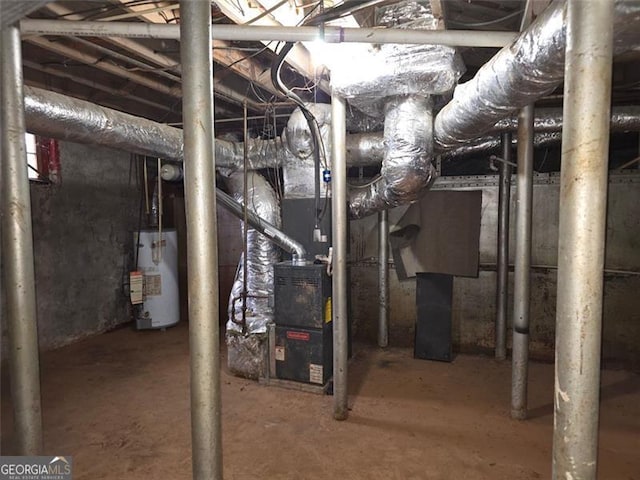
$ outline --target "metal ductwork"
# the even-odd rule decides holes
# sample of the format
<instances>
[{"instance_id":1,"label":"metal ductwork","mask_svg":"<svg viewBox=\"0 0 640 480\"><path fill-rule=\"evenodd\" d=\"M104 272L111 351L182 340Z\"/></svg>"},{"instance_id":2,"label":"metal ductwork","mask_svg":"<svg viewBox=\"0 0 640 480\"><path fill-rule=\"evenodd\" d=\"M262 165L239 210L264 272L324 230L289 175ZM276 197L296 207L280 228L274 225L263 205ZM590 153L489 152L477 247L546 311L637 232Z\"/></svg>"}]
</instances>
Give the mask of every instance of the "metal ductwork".
<instances>
[{"instance_id":1,"label":"metal ductwork","mask_svg":"<svg viewBox=\"0 0 640 480\"><path fill-rule=\"evenodd\" d=\"M25 120L29 132L62 140L67 140L79 143L99 145L170 160L183 161L183 135L182 130L75 98L36 88L25 86Z\"/></svg>"},{"instance_id":2,"label":"metal ductwork","mask_svg":"<svg viewBox=\"0 0 640 480\"><path fill-rule=\"evenodd\" d=\"M182 130L70 97L31 87L25 87L25 114L28 131L45 136L82 143L86 143L124 150L165 159L182 161L183 136ZM274 223L250 211L247 214L247 222L255 229L296 258L304 258L306 254L303 246L280 231ZM242 144L216 139L216 165L235 170L242 165ZM280 138L276 141L252 142L249 148L256 160L250 168L262 168L263 164L273 165L277 160L270 155L277 150L282 151L283 147L277 148L275 143L280 143ZM244 219L243 206L217 188L216 193L219 203L240 219ZM182 179L181 175L174 172L175 180ZM158 199L154 191L154 202Z\"/></svg>"},{"instance_id":3,"label":"metal ductwork","mask_svg":"<svg viewBox=\"0 0 640 480\"><path fill-rule=\"evenodd\" d=\"M380 178L365 187L352 188L350 194L350 218L360 218L395 206L415 202L435 177L435 170L431 164L433 155L432 96L447 93L453 88L463 72L464 67L454 48L440 45L415 45L411 46L383 45L378 49L372 49L351 59L348 64L332 70L332 87L334 93L349 100L350 105L364 113L375 117L382 110L384 117L384 155ZM438 22L427 3L408 0L381 7L378 21L380 25L404 28L436 29ZM360 145L379 152L380 144L374 141L366 143L367 136L358 136Z\"/></svg>"},{"instance_id":4,"label":"metal ductwork","mask_svg":"<svg viewBox=\"0 0 640 480\"><path fill-rule=\"evenodd\" d=\"M283 250L291 254L294 262L305 260L307 253L303 245L287 235L283 232L273 223L262 217L250 208L246 213L247 222L250 226ZM216 198L218 203L241 220L244 220L245 212L244 206L239 202L219 189L216 189Z\"/></svg>"},{"instance_id":5,"label":"metal ductwork","mask_svg":"<svg viewBox=\"0 0 640 480\"><path fill-rule=\"evenodd\" d=\"M257 379L263 371L265 355L267 327L273 320L273 312L274 278L273 265L280 260L280 251L271 241L252 227L246 231L246 260L243 252L238 265L228 303L228 319L226 329L226 340L228 347L228 366L231 371L244 377ZM277 227L281 224L280 206L274 190L260 174L252 171L247 173L247 195L249 212ZM227 184L237 202L242 202L244 194L244 174L236 173L227 178ZM243 234L247 227L243 224Z\"/></svg>"},{"instance_id":6,"label":"metal ductwork","mask_svg":"<svg viewBox=\"0 0 640 480\"><path fill-rule=\"evenodd\" d=\"M36 134L79 143L99 145L170 160L183 161L183 130L105 107L82 100L41 89L25 86L25 118L28 131ZM281 166L286 159L291 156L279 138L272 140L250 139L248 143L248 168L257 169ZM216 166L234 171L242 168L244 161L244 145L240 143L216 139L215 144Z\"/></svg>"},{"instance_id":7,"label":"metal ductwork","mask_svg":"<svg viewBox=\"0 0 640 480\"><path fill-rule=\"evenodd\" d=\"M273 265L280 260L280 251L272 242L252 227L247 231L246 286L246 312L243 316L244 277L243 272L244 256L240 259L229 301L229 320L227 324L227 331L242 334L266 333L267 325L273 320ZM247 172L247 188L248 208L256 215L278 228L281 223L280 206L274 190L258 172ZM236 173L227 178L227 184L235 200L243 204L244 181L242 173Z\"/></svg>"},{"instance_id":8,"label":"metal ductwork","mask_svg":"<svg viewBox=\"0 0 640 480\"><path fill-rule=\"evenodd\" d=\"M25 86L25 117L28 131L39 135L81 143L98 145L171 160L182 161L182 130L75 98L36 88ZM347 136L347 165L356 167L378 165L383 161L385 153L384 135L380 132L352 134ZM249 139L248 164L249 169L276 168L297 157L289 152L286 139L277 138L273 140ZM216 163L218 167L233 171L243 168L243 144L216 139ZM640 131L640 106L613 107L611 117L611 131ZM499 148L499 137L486 137L456 148L440 150L448 158L470 155ZM560 109L536 109L535 129L540 132L559 132L562 128L562 118ZM515 129L517 124L515 116L499 121L489 129L493 132ZM558 140L558 135L536 136L536 146L543 146Z\"/></svg>"},{"instance_id":9,"label":"metal ductwork","mask_svg":"<svg viewBox=\"0 0 640 480\"><path fill-rule=\"evenodd\" d=\"M620 106L611 108L610 130L614 132L625 132L640 131L640 106ZM563 115L562 108L541 108L534 111L534 132L561 132L563 124ZM511 116L497 122L490 130L491 132L516 131L518 127L518 116Z\"/></svg>"},{"instance_id":10,"label":"metal ductwork","mask_svg":"<svg viewBox=\"0 0 640 480\"><path fill-rule=\"evenodd\" d=\"M98 145L169 160L183 161L183 130L143 118L118 111L79 99L37 88L25 86L25 118L28 131L35 134L78 143ZM250 170L281 167L288 162L295 162L299 158L290 152L288 144L296 145L298 141L279 137L271 140L249 139L247 151L247 165ZM244 164L244 143L216 139L215 144L216 166L221 169L227 169L227 173L242 169Z\"/></svg>"},{"instance_id":11,"label":"metal ductwork","mask_svg":"<svg viewBox=\"0 0 640 480\"><path fill-rule=\"evenodd\" d=\"M350 217L356 219L403 204L414 202L435 177L435 171L431 163L433 155L432 126L432 102L430 98L417 95L395 97L388 100L385 105L384 143L386 148L380 177L368 186L350 189Z\"/></svg>"},{"instance_id":12,"label":"metal ductwork","mask_svg":"<svg viewBox=\"0 0 640 480\"><path fill-rule=\"evenodd\" d=\"M566 2L557 0L509 46L505 47L480 69L473 79L456 87L453 98L436 116L434 127L436 147L441 150L452 148L485 134L501 119L555 90L564 78L564 61L566 41ZM627 50L640 43L640 2L619 0L615 5L615 15L614 28L617 54Z\"/></svg>"}]
</instances>

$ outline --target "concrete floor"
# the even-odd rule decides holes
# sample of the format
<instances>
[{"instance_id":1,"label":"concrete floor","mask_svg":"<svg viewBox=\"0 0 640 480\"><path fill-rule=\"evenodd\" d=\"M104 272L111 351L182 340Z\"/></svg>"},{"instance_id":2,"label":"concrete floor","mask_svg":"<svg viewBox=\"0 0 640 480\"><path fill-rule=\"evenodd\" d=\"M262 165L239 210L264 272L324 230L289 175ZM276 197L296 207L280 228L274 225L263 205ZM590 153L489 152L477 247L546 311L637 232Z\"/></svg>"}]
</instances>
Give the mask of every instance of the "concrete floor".
<instances>
[{"instance_id":1,"label":"concrete floor","mask_svg":"<svg viewBox=\"0 0 640 480\"><path fill-rule=\"evenodd\" d=\"M224 469L226 479L495 479L526 479L549 478L551 465L553 365L532 363L530 370L531 420L521 423L508 418L510 364L475 356L459 355L452 364L413 360L411 350L391 348L385 351L359 346L350 367L350 419L344 423L331 420L332 397L283 390L230 376L226 371L222 374ZM73 455L75 479L191 479L188 372L188 338L185 324L165 332L136 332L124 328L42 355L42 385L46 454ZM599 479L640 480L640 376L622 371L604 371L602 391ZM2 426L3 454L11 453L11 408L6 385L2 392Z\"/></svg>"}]
</instances>

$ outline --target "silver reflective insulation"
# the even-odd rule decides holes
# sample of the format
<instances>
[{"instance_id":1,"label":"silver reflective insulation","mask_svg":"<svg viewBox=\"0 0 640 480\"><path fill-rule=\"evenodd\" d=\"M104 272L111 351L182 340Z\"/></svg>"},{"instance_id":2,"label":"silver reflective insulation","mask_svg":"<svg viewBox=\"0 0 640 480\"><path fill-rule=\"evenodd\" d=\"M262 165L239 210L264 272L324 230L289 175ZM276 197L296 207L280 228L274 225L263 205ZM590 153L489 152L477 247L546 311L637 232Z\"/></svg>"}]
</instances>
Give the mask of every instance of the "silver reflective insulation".
<instances>
[{"instance_id":1,"label":"silver reflective insulation","mask_svg":"<svg viewBox=\"0 0 640 480\"><path fill-rule=\"evenodd\" d=\"M230 295L227 328L227 335L236 334L249 334L266 333L268 323L273 320L273 265L280 260L280 249L268 239L253 228L249 228L247 235L248 239L247 248L247 271L246 328L243 329L243 320L242 303L244 285L243 274L243 258L240 260ZM280 207L275 192L268 182L258 172L248 172L248 207L261 218L279 228L281 224ZM243 199L243 173L236 173L227 178L227 184L235 200L242 203Z\"/></svg>"},{"instance_id":2,"label":"silver reflective insulation","mask_svg":"<svg viewBox=\"0 0 640 480\"><path fill-rule=\"evenodd\" d=\"M625 132L640 131L640 106L618 106L612 108L610 125L611 131L620 132ZM534 129L537 132L552 132L561 131L563 123L562 108L542 108L535 110ZM517 130L518 120L518 116L513 116L499 121L491 128L491 131L496 131Z\"/></svg>"},{"instance_id":3,"label":"silver reflective insulation","mask_svg":"<svg viewBox=\"0 0 640 480\"><path fill-rule=\"evenodd\" d=\"M178 161L183 161L183 130L146 119L97 105L83 100L32 87L25 86L25 118L28 131L35 134L80 143L99 145L149 156ZM248 169L257 169L278 167L292 157L279 138L271 140L253 139L248 140ZM244 148L242 143L215 139L216 167L227 169L231 172L242 169L244 162Z\"/></svg>"},{"instance_id":4,"label":"silver reflective insulation","mask_svg":"<svg viewBox=\"0 0 640 480\"><path fill-rule=\"evenodd\" d=\"M356 219L372 214L381 210L416 201L435 178L435 170L430 162L433 156L432 125L432 102L430 98L416 95L388 98L385 107L384 142L386 147L380 177L366 187L353 187L350 191L350 217Z\"/></svg>"},{"instance_id":5,"label":"silver reflective insulation","mask_svg":"<svg viewBox=\"0 0 640 480\"><path fill-rule=\"evenodd\" d=\"M360 133L347 135L346 140L346 152L349 167L359 167L375 165L379 165L384 157L385 151L384 134L381 132L375 132L371 133Z\"/></svg>"},{"instance_id":6,"label":"silver reflective insulation","mask_svg":"<svg viewBox=\"0 0 640 480\"><path fill-rule=\"evenodd\" d=\"M291 237L287 235L274 225L257 215L250 209L245 212L244 206L233 198L219 189L216 189L216 197L219 204L239 219L244 220L245 215L248 224L286 252L291 253L294 261L302 260L306 259L307 253L304 246Z\"/></svg>"},{"instance_id":7,"label":"silver reflective insulation","mask_svg":"<svg viewBox=\"0 0 640 480\"><path fill-rule=\"evenodd\" d=\"M564 57L566 41L566 2L556 0L512 44L502 49L478 71L473 79L456 87L453 98L437 115L434 124L435 141L438 149L444 150L455 147L490 131L496 122L526 105L555 90L564 78ZM617 1L614 28L617 50L621 52L638 44L640 32L640 1Z\"/></svg>"},{"instance_id":8,"label":"silver reflective insulation","mask_svg":"<svg viewBox=\"0 0 640 480\"><path fill-rule=\"evenodd\" d=\"M171 160L183 160L183 139L182 130L74 98L41 89L25 86L25 118L28 131L32 133L59 139L104 146Z\"/></svg>"},{"instance_id":9,"label":"silver reflective insulation","mask_svg":"<svg viewBox=\"0 0 640 480\"><path fill-rule=\"evenodd\" d=\"M315 175L320 176L321 184L321 197L329 197L329 186L322 181L322 171L325 167L330 170L331 148L330 134L331 116L331 106L327 104L306 104L307 109L312 113L319 128L321 142L319 146L321 161L320 171L316 173L313 151L314 143L307 121L299 108L292 112L282 136L283 141L286 145L288 157L282 162L284 185L284 198L313 198L315 194Z\"/></svg>"},{"instance_id":10,"label":"silver reflective insulation","mask_svg":"<svg viewBox=\"0 0 640 480\"><path fill-rule=\"evenodd\" d=\"M332 66L331 85L334 93L348 99L350 105L373 117L380 115L384 106L384 98L390 96L416 94L426 96L436 94L444 94L453 88L464 71L464 64L454 48L440 45L410 45L384 44L369 47L365 50L354 50L348 60ZM437 22L427 3L411 0L397 3L380 8L378 22L382 26L417 29L433 29L437 27Z\"/></svg>"},{"instance_id":11,"label":"silver reflective insulation","mask_svg":"<svg viewBox=\"0 0 640 480\"><path fill-rule=\"evenodd\" d=\"M448 150L442 154L442 159L446 160L455 159L459 159L478 155L482 155L497 152L501 150L501 141L500 136L488 137L482 137L471 142L452 149ZM557 131L553 132L534 133L534 148L542 148L559 144L562 138L561 132ZM512 144L517 145L517 140L515 137Z\"/></svg>"}]
</instances>

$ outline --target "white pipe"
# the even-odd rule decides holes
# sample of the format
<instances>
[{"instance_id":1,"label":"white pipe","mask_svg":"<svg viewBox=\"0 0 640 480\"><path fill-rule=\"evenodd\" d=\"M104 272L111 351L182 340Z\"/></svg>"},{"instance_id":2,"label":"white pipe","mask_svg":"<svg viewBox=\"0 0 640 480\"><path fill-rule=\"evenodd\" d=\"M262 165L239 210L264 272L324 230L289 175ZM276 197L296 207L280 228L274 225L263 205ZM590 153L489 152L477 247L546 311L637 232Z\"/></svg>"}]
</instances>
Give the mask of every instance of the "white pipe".
<instances>
[{"instance_id":1,"label":"white pipe","mask_svg":"<svg viewBox=\"0 0 640 480\"><path fill-rule=\"evenodd\" d=\"M511 43L518 34L514 32L480 31L470 30L411 30L391 28L347 28L326 26L324 30L324 40L328 43L379 43L414 44L439 44L451 46L488 47L503 47ZM149 38L180 40L179 25L168 25L137 22L103 22L23 19L20 24L23 35L40 35ZM312 26L301 27L230 25L214 25L212 29L212 37L218 40L237 41L284 41L291 42L314 41L321 39L321 28Z\"/></svg>"}]
</instances>

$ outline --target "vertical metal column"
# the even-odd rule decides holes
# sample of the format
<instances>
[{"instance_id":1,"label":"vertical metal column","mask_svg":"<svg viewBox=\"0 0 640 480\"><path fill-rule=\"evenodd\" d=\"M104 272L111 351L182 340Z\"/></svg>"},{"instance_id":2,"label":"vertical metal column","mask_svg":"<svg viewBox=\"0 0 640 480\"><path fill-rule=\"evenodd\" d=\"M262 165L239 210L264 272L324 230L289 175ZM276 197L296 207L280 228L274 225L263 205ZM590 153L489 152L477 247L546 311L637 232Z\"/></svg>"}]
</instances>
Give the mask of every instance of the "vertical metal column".
<instances>
[{"instance_id":1,"label":"vertical metal column","mask_svg":"<svg viewBox=\"0 0 640 480\"><path fill-rule=\"evenodd\" d=\"M333 415L336 420L345 420L348 416L348 388L347 363L348 359L347 278L347 226L348 218L347 214L346 155L346 104L344 98L332 95L332 152L333 156L332 203L333 282L332 289L333 319L333 388L334 410Z\"/></svg>"},{"instance_id":2,"label":"vertical metal column","mask_svg":"<svg viewBox=\"0 0 640 480\"><path fill-rule=\"evenodd\" d=\"M528 373L530 295L531 280L530 276L532 233L533 170L534 152L534 105L528 105L520 111L518 119L518 130L517 134L518 144L517 188L516 192L517 204L515 251L514 286L513 342L512 351L512 377L511 416L515 419L525 419L527 415L527 395Z\"/></svg>"},{"instance_id":3,"label":"vertical metal column","mask_svg":"<svg viewBox=\"0 0 640 480\"><path fill-rule=\"evenodd\" d=\"M499 179L498 243L497 248L497 291L496 298L497 304L495 357L503 361L506 357L506 343L508 296L509 250L509 228L511 173L511 165L506 162L511 162L511 150L512 138L511 133L503 133L501 137L503 152L502 157L504 161L500 162Z\"/></svg>"},{"instance_id":4,"label":"vertical metal column","mask_svg":"<svg viewBox=\"0 0 640 480\"><path fill-rule=\"evenodd\" d=\"M389 300L389 255L388 236L389 232L388 215L388 211L384 210L378 213L378 245L379 249L378 258L378 266L379 310L378 343L379 347L388 347L388 341Z\"/></svg>"},{"instance_id":5,"label":"vertical metal column","mask_svg":"<svg viewBox=\"0 0 640 480\"><path fill-rule=\"evenodd\" d=\"M182 0L180 4L181 10L181 47L183 98L184 164L184 177L187 231L190 347L191 371L191 413L193 478L197 480L222 479L220 371L219 339L217 234L215 182L215 162L213 144L213 85L211 31L211 6L209 0Z\"/></svg>"},{"instance_id":6,"label":"vertical metal column","mask_svg":"<svg viewBox=\"0 0 640 480\"><path fill-rule=\"evenodd\" d=\"M569 0L567 15L567 38L565 69L560 203L556 330L556 352L554 406L553 479L587 480L596 478L598 437L600 368L607 187L609 130L612 66L612 30L613 4L610 0Z\"/></svg>"},{"instance_id":7,"label":"vertical metal column","mask_svg":"<svg viewBox=\"0 0 640 480\"><path fill-rule=\"evenodd\" d=\"M26 152L22 65L20 32L17 25L5 27L2 33L2 165L1 169L2 189L2 250L8 324L8 339L12 401L14 411L17 447L19 455L37 455L42 453L42 426L39 361L31 207Z\"/></svg>"}]
</instances>

